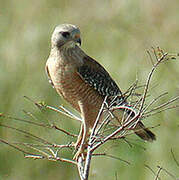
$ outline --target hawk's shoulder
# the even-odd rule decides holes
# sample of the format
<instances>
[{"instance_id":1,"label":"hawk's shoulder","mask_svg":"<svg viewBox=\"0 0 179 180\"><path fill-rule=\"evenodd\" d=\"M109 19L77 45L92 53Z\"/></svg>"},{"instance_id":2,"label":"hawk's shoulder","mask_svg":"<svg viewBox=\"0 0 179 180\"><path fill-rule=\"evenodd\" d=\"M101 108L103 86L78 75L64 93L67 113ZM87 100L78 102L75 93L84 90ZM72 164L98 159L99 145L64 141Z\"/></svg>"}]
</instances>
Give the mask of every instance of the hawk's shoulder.
<instances>
[{"instance_id":1,"label":"hawk's shoulder","mask_svg":"<svg viewBox=\"0 0 179 180\"><path fill-rule=\"evenodd\" d=\"M111 77L107 71L105 70L103 66L102 66L96 61L92 58L88 56L85 56L83 59L83 65L79 67L78 68L77 70L81 78L87 83L91 86L103 96L113 96L122 95L122 93L119 88L115 82Z\"/></svg>"}]
</instances>

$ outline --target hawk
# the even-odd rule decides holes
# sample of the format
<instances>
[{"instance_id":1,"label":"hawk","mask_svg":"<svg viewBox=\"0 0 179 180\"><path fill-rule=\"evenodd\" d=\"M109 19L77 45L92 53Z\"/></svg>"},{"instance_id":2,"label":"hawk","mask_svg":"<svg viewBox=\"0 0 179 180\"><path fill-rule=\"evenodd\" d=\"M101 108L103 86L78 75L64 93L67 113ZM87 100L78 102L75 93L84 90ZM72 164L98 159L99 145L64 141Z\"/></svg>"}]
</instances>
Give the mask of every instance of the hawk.
<instances>
[{"instance_id":1,"label":"hawk","mask_svg":"<svg viewBox=\"0 0 179 180\"><path fill-rule=\"evenodd\" d=\"M74 25L68 24L61 24L56 27L52 35L51 40L51 49L49 57L46 64L46 72L51 83L56 90L58 94L62 96L67 102L71 104L73 108L77 110L80 114L83 120L82 122L81 129L76 145L77 147L80 146L78 150L78 155L83 152L86 141L90 131L94 124L102 104L106 96L111 97L115 96L119 96L118 102L121 102L121 98L123 99L121 90L102 65L101 65L95 60L86 54L80 47L81 43L80 32L79 28ZM148 129L139 121L134 130L135 133L141 138L147 141L151 141L155 140L155 135Z\"/></svg>"}]
</instances>

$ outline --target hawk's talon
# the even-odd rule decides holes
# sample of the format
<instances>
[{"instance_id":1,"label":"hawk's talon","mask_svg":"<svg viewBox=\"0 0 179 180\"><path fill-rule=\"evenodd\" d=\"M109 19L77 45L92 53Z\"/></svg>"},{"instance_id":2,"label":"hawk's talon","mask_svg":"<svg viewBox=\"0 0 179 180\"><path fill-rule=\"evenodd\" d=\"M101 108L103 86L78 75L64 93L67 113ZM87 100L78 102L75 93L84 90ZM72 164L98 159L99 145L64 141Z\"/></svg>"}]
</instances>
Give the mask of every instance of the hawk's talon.
<instances>
[{"instance_id":1,"label":"hawk's talon","mask_svg":"<svg viewBox=\"0 0 179 180\"><path fill-rule=\"evenodd\" d=\"M74 160L78 161L79 157L83 157L82 158L84 161L86 157L86 152L84 152L86 147L86 145L84 144L80 146L80 147L74 156L73 159Z\"/></svg>"}]
</instances>

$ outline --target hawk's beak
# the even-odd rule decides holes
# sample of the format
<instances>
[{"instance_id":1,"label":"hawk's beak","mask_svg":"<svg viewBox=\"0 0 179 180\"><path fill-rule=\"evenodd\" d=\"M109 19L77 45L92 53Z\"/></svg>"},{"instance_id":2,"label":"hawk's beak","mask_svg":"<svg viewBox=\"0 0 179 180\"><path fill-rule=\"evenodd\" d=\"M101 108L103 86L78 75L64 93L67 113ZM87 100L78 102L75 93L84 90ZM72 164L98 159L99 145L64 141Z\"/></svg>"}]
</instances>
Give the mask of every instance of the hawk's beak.
<instances>
[{"instance_id":1,"label":"hawk's beak","mask_svg":"<svg viewBox=\"0 0 179 180\"><path fill-rule=\"evenodd\" d=\"M80 34L78 33L76 34L75 34L74 38L77 43L79 43L80 47L81 45L81 41Z\"/></svg>"},{"instance_id":2,"label":"hawk's beak","mask_svg":"<svg viewBox=\"0 0 179 180\"><path fill-rule=\"evenodd\" d=\"M81 47L81 39L79 37L77 40L77 44L78 42Z\"/></svg>"}]
</instances>

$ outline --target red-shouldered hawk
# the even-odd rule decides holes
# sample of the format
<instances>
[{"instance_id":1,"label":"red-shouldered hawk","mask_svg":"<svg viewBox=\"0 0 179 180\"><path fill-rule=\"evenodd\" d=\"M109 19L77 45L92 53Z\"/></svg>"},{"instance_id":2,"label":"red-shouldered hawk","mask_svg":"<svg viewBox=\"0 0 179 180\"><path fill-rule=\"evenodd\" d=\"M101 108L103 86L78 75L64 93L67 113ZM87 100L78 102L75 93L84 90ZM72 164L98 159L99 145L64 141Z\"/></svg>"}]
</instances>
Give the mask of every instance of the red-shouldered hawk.
<instances>
[{"instance_id":1,"label":"red-shouldered hawk","mask_svg":"<svg viewBox=\"0 0 179 180\"><path fill-rule=\"evenodd\" d=\"M80 32L79 28L73 25L69 24L63 24L56 27L52 35L51 42L51 52L46 64L46 71L48 75L50 81L53 85L57 92L68 102L80 113L83 120L81 131L77 141L76 145L80 144L79 153L83 151L84 146L86 139L89 135L89 129L93 127L95 121L102 104L104 100L105 96L119 96L118 102L122 102L123 99L122 94L118 86L110 76L108 72L96 61L90 57L80 48L78 44L81 45ZM155 135L148 129L139 121L136 127L137 131L135 133L140 137L145 140L150 141L155 140Z\"/></svg>"}]
</instances>

